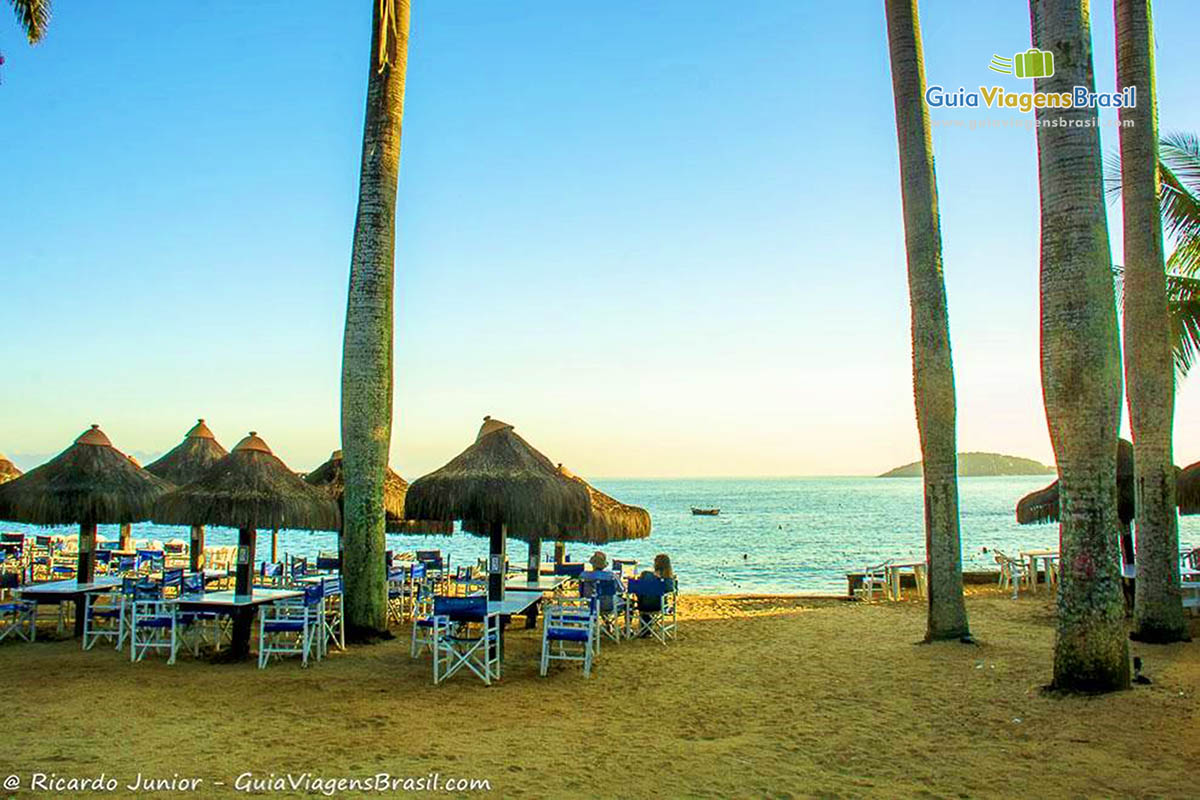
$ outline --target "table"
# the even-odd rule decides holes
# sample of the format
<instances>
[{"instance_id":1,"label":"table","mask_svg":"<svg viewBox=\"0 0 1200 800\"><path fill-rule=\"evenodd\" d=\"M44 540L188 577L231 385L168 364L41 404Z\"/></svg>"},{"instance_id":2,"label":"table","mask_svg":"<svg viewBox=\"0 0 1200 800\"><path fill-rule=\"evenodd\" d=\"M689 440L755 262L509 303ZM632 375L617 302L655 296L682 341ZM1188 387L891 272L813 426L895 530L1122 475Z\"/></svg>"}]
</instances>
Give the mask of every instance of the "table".
<instances>
[{"instance_id":1,"label":"table","mask_svg":"<svg viewBox=\"0 0 1200 800\"><path fill-rule=\"evenodd\" d=\"M252 616L255 609L259 606L281 600L303 597L305 592L296 590L256 588L252 594L237 594L231 590L204 593L204 595L182 596L165 601L176 605L183 610L204 611L228 614L234 616L233 638L231 644L231 659L242 660L250 655L249 641L252 628Z\"/></svg>"},{"instance_id":2,"label":"table","mask_svg":"<svg viewBox=\"0 0 1200 800\"><path fill-rule=\"evenodd\" d=\"M902 599L901 582L902 571L909 570L913 573L919 598L924 598L926 594L926 580L927 562L923 559L903 562L895 561L889 562L884 566L885 578L889 599L898 600Z\"/></svg>"},{"instance_id":3,"label":"table","mask_svg":"<svg viewBox=\"0 0 1200 800\"><path fill-rule=\"evenodd\" d=\"M81 584L72 579L27 584L14 591L23 599L31 600L40 604L57 604L74 601L76 605L74 632L75 637L82 637L85 614L85 596L91 593L108 592L121 587L122 579L118 577L97 577L92 582Z\"/></svg>"},{"instance_id":4,"label":"table","mask_svg":"<svg viewBox=\"0 0 1200 800\"><path fill-rule=\"evenodd\" d=\"M1019 557L1025 560L1028 568L1030 587L1032 593L1037 593L1038 579L1038 560L1043 561L1047 586L1055 584L1056 580L1055 574L1052 570L1052 562L1058 561L1060 552L1058 548L1045 548L1023 551L1019 553Z\"/></svg>"},{"instance_id":5,"label":"table","mask_svg":"<svg viewBox=\"0 0 1200 800\"><path fill-rule=\"evenodd\" d=\"M536 581L531 581L524 578L507 578L505 584L506 591L519 592L535 592L542 593L555 591L564 584L573 579L571 576L561 575L540 575ZM519 574L524 576L523 572Z\"/></svg>"}]
</instances>

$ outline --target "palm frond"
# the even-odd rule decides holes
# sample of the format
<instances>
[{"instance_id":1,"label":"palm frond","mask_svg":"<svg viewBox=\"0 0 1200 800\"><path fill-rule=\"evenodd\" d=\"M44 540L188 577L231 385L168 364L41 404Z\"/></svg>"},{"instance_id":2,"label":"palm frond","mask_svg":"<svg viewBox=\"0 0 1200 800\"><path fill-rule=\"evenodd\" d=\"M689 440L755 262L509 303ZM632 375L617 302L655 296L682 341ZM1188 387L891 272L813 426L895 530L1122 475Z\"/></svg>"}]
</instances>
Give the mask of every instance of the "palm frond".
<instances>
[{"instance_id":1,"label":"palm frond","mask_svg":"<svg viewBox=\"0 0 1200 800\"><path fill-rule=\"evenodd\" d=\"M1185 376L1195 362L1200 349L1200 278L1173 274L1167 274L1167 292L1171 320L1173 351L1176 367L1181 377Z\"/></svg>"},{"instance_id":2,"label":"palm frond","mask_svg":"<svg viewBox=\"0 0 1200 800\"><path fill-rule=\"evenodd\" d=\"M1175 133L1163 137L1160 143L1160 155L1161 201L1165 230L1176 242L1178 248L1190 248L1191 258L1181 255L1182 263L1175 265L1183 274L1192 274L1197 267L1196 240L1200 238L1200 138L1193 134Z\"/></svg>"},{"instance_id":3,"label":"palm frond","mask_svg":"<svg viewBox=\"0 0 1200 800\"><path fill-rule=\"evenodd\" d=\"M44 38L50 20L51 6L50 0L10 0L19 22L23 28L30 44L36 44Z\"/></svg>"}]
</instances>

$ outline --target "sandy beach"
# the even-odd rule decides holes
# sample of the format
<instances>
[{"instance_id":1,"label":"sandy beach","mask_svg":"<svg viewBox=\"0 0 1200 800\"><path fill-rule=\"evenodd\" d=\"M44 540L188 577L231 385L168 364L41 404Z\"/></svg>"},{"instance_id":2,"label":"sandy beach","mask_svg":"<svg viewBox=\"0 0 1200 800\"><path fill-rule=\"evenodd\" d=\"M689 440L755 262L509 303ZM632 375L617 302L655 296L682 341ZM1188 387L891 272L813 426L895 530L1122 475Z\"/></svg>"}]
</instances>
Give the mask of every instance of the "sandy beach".
<instances>
[{"instance_id":1,"label":"sandy beach","mask_svg":"<svg viewBox=\"0 0 1200 800\"><path fill-rule=\"evenodd\" d=\"M925 611L919 602L875 604L778 596L687 596L681 600L681 638L668 648L645 640L605 646L591 680L576 667L556 666L546 680L537 677L537 633L512 630L503 681L490 688L464 674L435 688L427 659L410 660L405 639L339 654L306 670L289 660L259 672L253 665L214 665L184 657L173 667L154 660L133 665L115 651L80 652L74 640L0 645L0 678L8 689L9 725L0 771L21 776L25 788L33 771L69 778L115 776L123 788L106 796L125 796L135 778L202 778L192 796L234 796L238 775L342 777L391 776L487 779L494 797L804 797L1195 796L1191 770L1200 754L1197 720L1200 652L1196 645L1132 646L1153 683L1103 697L1066 699L1043 694L1051 666L1053 607L1046 594L1013 601L993 589L969 587L969 609L979 644L920 645ZM258 796L307 796L287 789Z\"/></svg>"}]
</instances>

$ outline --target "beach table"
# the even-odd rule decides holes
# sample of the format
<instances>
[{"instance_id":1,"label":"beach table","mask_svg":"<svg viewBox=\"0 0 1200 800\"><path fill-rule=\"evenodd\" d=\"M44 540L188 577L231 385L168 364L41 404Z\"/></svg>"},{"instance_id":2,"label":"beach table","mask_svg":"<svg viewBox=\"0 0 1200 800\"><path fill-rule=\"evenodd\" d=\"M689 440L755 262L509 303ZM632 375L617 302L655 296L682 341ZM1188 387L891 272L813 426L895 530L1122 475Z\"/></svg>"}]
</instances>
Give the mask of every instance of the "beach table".
<instances>
[{"instance_id":1,"label":"beach table","mask_svg":"<svg viewBox=\"0 0 1200 800\"><path fill-rule=\"evenodd\" d=\"M73 601L76 606L74 633L76 637L82 637L85 614L85 598L87 594L107 592L120 588L122 581L120 577L98 577L90 582L80 583L72 579L29 584L20 587L15 593L23 599L33 601L39 604L59 604Z\"/></svg>"},{"instance_id":2,"label":"beach table","mask_svg":"<svg viewBox=\"0 0 1200 800\"><path fill-rule=\"evenodd\" d=\"M908 561L892 561L887 563L884 568L885 574L885 581L888 589L889 599L894 600L902 600L901 581L901 576L904 571L909 571L913 573L918 595L921 599L926 596L926 581L927 563L924 559Z\"/></svg>"},{"instance_id":3,"label":"beach table","mask_svg":"<svg viewBox=\"0 0 1200 800\"><path fill-rule=\"evenodd\" d=\"M1029 574L1030 588L1032 593L1038 593L1038 560L1043 562L1047 586L1054 585L1055 581L1051 568L1052 562L1058 561L1060 552L1058 548L1046 548L1023 551L1018 554L1027 563Z\"/></svg>"},{"instance_id":4,"label":"beach table","mask_svg":"<svg viewBox=\"0 0 1200 800\"><path fill-rule=\"evenodd\" d=\"M542 598L542 593L538 591L506 591L503 599L487 601L486 618L484 622L485 631L488 626L487 621L494 617L499 617L499 654L502 662L504 655L504 618L521 614L531 607L536 605ZM442 680L448 678L465 665L466 661L459 661L450 668L443 676Z\"/></svg>"},{"instance_id":5,"label":"beach table","mask_svg":"<svg viewBox=\"0 0 1200 800\"><path fill-rule=\"evenodd\" d=\"M529 580L523 571L515 577L511 575L506 579L505 586L506 593L511 592L536 592L540 594L555 591L572 579L571 576L557 575L539 575L536 580ZM526 628L536 628L539 604L535 602L525 610Z\"/></svg>"},{"instance_id":6,"label":"beach table","mask_svg":"<svg viewBox=\"0 0 1200 800\"><path fill-rule=\"evenodd\" d=\"M258 607L281 600L303 597L304 591L285 589L255 588L252 594L238 594L232 590L227 590L205 593L201 596L182 596L165 601L185 611L213 612L233 617L235 620L251 616ZM240 660L249 656L249 642L252 625L234 626L234 636L231 645L231 659Z\"/></svg>"}]
</instances>

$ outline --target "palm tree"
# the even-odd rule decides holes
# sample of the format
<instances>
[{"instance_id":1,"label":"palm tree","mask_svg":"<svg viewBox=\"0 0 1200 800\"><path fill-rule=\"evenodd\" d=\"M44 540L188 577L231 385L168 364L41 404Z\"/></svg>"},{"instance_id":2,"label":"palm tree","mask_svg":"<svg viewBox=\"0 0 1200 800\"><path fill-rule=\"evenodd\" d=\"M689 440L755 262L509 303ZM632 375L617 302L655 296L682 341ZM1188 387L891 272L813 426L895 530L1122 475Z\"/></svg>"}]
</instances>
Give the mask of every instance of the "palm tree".
<instances>
[{"instance_id":1,"label":"palm tree","mask_svg":"<svg viewBox=\"0 0 1200 800\"><path fill-rule=\"evenodd\" d=\"M1158 149L1159 203L1166 232L1176 245L1167 262L1166 288L1170 318L1171 340L1176 371L1180 377L1186 376L1200 352L1200 278L1195 277L1200 268L1200 138L1193 134L1178 133L1161 136ZM1107 182L1110 195L1115 198L1121 194L1121 159L1114 158L1109 161ZM1118 266L1116 270L1119 282L1123 282L1124 270Z\"/></svg>"},{"instance_id":2,"label":"palm tree","mask_svg":"<svg viewBox=\"0 0 1200 800\"><path fill-rule=\"evenodd\" d=\"M1115 0L1119 89L1136 85L1139 97L1136 107L1121 109L1120 138L1123 194L1125 375L1134 448L1137 580L1135 588L1133 637L1142 641L1173 642L1188 638L1181 597L1172 437L1174 402L1174 374L1158 184L1158 142L1151 0Z\"/></svg>"},{"instance_id":3,"label":"palm tree","mask_svg":"<svg viewBox=\"0 0 1200 800\"><path fill-rule=\"evenodd\" d=\"M10 0L19 22L23 28L30 44L36 44L44 38L49 21L51 6L50 0Z\"/></svg>"},{"instance_id":4,"label":"palm tree","mask_svg":"<svg viewBox=\"0 0 1200 800\"><path fill-rule=\"evenodd\" d=\"M1061 585L1058 594L1053 686L1064 691L1103 692L1129 686L1128 643L1117 558L1116 456L1121 394L1120 352L1095 109L1042 108L1036 111L1041 219L1041 370L1045 408L1060 478ZM1094 87L1090 26L1086 0L1029 0L1034 47L1054 52L1055 75L1035 81L1039 92L1069 92L1075 85Z\"/></svg>"},{"instance_id":5,"label":"palm tree","mask_svg":"<svg viewBox=\"0 0 1200 800\"><path fill-rule=\"evenodd\" d=\"M386 634L386 588L384 487L391 435L393 383L393 313L396 204L410 17L409 0L373 0L372 35L358 205L353 244L344 339L341 406L345 483L343 531L346 621L349 637L362 641Z\"/></svg>"},{"instance_id":6,"label":"palm tree","mask_svg":"<svg viewBox=\"0 0 1200 800\"><path fill-rule=\"evenodd\" d=\"M963 594L956 454L956 398L942 262L942 250L934 163L928 110L924 101L925 76L917 6L917 0L885 0L900 161L910 302L915 408L923 461L925 528L928 565L928 605L926 640L969 639L970 634Z\"/></svg>"}]
</instances>

